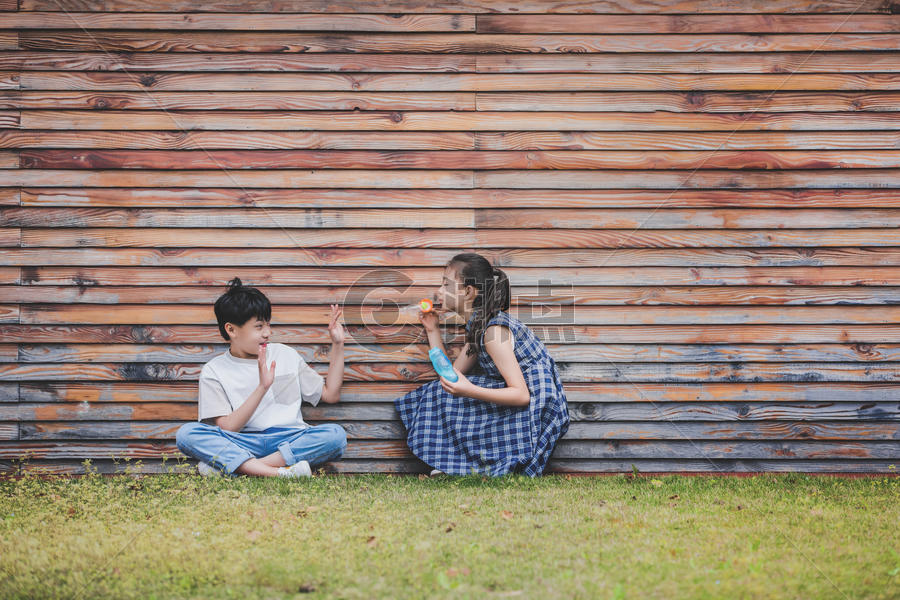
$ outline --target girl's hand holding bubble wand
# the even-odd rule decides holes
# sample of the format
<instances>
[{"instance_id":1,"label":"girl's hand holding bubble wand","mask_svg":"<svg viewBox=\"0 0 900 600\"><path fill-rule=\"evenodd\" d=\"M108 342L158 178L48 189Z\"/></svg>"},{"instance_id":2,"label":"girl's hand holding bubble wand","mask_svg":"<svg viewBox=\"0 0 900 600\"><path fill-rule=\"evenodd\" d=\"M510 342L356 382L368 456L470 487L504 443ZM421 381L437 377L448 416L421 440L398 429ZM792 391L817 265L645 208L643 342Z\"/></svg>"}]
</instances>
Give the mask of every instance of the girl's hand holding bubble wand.
<instances>
[{"instance_id":1,"label":"girl's hand holding bubble wand","mask_svg":"<svg viewBox=\"0 0 900 600\"><path fill-rule=\"evenodd\" d=\"M445 390L458 395L463 395L471 384L468 379L454 368L452 363L443 350L438 347L432 347L429 352L429 357L437 374L441 379L441 383ZM439 327L439 314L445 314L450 311L445 311L435 308L433 302L428 299L424 299L416 306L420 309L419 318L427 332L437 332Z\"/></svg>"}]
</instances>

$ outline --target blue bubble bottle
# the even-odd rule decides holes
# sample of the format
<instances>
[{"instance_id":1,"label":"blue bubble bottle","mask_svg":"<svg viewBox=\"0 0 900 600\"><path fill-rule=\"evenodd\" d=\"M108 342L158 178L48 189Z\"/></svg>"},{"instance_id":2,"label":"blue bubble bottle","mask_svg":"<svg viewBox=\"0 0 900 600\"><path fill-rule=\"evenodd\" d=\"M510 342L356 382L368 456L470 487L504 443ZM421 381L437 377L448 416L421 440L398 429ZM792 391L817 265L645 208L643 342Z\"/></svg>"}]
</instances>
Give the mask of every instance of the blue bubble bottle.
<instances>
[{"instance_id":1,"label":"blue bubble bottle","mask_svg":"<svg viewBox=\"0 0 900 600\"><path fill-rule=\"evenodd\" d=\"M430 349L429 356L436 372L439 376L443 377L449 381L454 382L458 381L458 376L454 370L452 364L447 356L440 348L435 347Z\"/></svg>"}]
</instances>

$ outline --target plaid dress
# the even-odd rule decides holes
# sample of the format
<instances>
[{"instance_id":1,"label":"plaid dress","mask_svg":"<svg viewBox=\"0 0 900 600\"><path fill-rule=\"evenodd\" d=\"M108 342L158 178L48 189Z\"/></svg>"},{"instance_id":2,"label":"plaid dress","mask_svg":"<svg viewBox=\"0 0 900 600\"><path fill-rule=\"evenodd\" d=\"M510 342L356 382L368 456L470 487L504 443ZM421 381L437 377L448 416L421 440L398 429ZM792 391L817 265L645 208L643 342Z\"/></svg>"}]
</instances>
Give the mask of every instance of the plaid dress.
<instances>
[{"instance_id":1,"label":"plaid dress","mask_svg":"<svg viewBox=\"0 0 900 600\"><path fill-rule=\"evenodd\" d=\"M569 420L566 399L557 367L543 344L527 326L502 310L487 325L503 325L510 329L514 337L515 355L531 393L531 404L526 407L508 407L470 398L453 395L443 389L439 379L424 385L395 400L396 407L407 430L409 447L416 456L429 465L448 474L463 474L478 473L497 476L512 472L536 476L542 473L557 441L568 429ZM496 365L483 346L477 358L482 374L466 376L473 384L487 388L505 388L506 384ZM466 326L472 326L473 317Z\"/></svg>"}]
</instances>

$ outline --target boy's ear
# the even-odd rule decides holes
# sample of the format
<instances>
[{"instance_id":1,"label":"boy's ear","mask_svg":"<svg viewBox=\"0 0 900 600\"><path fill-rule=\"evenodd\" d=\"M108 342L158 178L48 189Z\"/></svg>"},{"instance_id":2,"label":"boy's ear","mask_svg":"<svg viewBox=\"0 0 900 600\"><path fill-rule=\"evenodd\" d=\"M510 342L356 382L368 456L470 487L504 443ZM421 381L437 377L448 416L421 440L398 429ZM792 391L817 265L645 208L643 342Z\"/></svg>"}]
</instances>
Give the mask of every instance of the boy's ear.
<instances>
[{"instance_id":1,"label":"boy's ear","mask_svg":"<svg viewBox=\"0 0 900 600\"><path fill-rule=\"evenodd\" d=\"M235 329L236 329L235 325L229 322L226 322L224 326L225 332L228 334L230 342L233 338L235 333Z\"/></svg>"}]
</instances>

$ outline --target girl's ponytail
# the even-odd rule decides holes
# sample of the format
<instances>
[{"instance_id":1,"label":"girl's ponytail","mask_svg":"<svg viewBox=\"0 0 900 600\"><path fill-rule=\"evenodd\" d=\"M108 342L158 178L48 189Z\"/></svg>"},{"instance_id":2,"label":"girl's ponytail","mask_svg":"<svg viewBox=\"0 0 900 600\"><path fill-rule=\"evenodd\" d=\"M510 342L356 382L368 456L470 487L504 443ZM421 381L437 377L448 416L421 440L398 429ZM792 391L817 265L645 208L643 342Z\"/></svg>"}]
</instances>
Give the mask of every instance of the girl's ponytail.
<instances>
[{"instance_id":1,"label":"girl's ponytail","mask_svg":"<svg viewBox=\"0 0 900 600\"><path fill-rule=\"evenodd\" d=\"M494 300L495 306L499 310L505 311L509 309L511 300L510 285L509 279L505 272L497 267L493 267L493 274L495 282L494 287L495 296Z\"/></svg>"}]
</instances>

